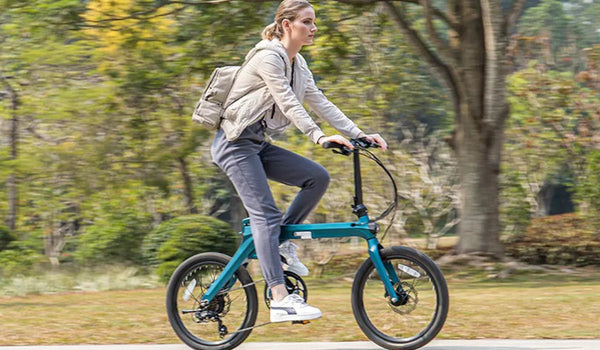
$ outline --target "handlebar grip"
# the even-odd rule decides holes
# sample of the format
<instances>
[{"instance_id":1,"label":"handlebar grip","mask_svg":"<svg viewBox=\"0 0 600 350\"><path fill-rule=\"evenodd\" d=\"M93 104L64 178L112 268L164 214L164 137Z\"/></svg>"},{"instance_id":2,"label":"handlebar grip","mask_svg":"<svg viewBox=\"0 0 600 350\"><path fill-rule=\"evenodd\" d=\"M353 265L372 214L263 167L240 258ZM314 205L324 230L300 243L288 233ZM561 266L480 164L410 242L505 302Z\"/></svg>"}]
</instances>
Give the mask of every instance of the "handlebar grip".
<instances>
[{"instance_id":1,"label":"handlebar grip","mask_svg":"<svg viewBox=\"0 0 600 350\"><path fill-rule=\"evenodd\" d=\"M322 144L323 149L324 148L327 149L336 148L341 149L345 147L344 145L335 142L327 141Z\"/></svg>"},{"instance_id":2,"label":"handlebar grip","mask_svg":"<svg viewBox=\"0 0 600 350\"><path fill-rule=\"evenodd\" d=\"M336 152L340 153L344 155L348 155L352 153L352 152L353 151L346 146L335 142L327 141L322 144L322 148L329 149L334 149L334 152ZM338 149L341 151L336 151Z\"/></svg>"}]
</instances>

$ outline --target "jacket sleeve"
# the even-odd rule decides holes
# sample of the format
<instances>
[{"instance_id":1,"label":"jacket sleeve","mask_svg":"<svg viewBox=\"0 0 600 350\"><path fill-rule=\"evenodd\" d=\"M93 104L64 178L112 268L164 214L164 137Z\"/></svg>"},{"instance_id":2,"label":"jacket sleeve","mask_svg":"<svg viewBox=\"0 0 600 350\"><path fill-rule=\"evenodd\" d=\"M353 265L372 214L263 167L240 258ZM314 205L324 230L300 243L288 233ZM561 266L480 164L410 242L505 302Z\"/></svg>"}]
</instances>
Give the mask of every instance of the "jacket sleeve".
<instances>
[{"instance_id":1,"label":"jacket sleeve","mask_svg":"<svg viewBox=\"0 0 600 350\"><path fill-rule=\"evenodd\" d=\"M318 139L325 135L316 123L315 123L296 96L293 91L286 76L282 62L283 58L274 52L266 52L266 54L261 54L258 60L251 60L252 63L257 62L256 69L258 74L264 81L277 106L287 119L288 119L301 131L310 138L313 142L317 143Z\"/></svg>"},{"instance_id":2,"label":"jacket sleeve","mask_svg":"<svg viewBox=\"0 0 600 350\"><path fill-rule=\"evenodd\" d=\"M316 86L312 73L309 73L305 94L304 101L318 116L326 121L341 133L348 137L353 138L361 137L365 134L357 127L355 123L350 120L342 111L326 98L324 94Z\"/></svg>"}]
</instances>

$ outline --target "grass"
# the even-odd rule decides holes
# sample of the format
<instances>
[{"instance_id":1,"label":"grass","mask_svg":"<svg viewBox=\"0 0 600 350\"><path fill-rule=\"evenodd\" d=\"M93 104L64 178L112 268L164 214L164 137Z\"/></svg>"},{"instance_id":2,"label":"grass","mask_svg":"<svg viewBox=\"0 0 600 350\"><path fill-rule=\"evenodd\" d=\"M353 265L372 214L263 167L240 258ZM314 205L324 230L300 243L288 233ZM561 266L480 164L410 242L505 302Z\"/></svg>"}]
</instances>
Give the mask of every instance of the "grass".
<instances>
[{"instance_id":1,"label":"grass","mask_svg":"<svg viewBox=\"0 0 600 350\"><path fill-rule=\"evenodd\" d=\"M572 271L557 270L551 273L521 272L503 280L492 279L488 272L471 269L469 273L463 271L447 272L450 291L451 307L446 324L438 337L447 339L462 338L599 338L597 316L600 312L600 271L592 269ZM164 306L165 288L121 291L85 292L65 292L47 295L7 296L0 297L0 345L62 344L161 343L179 343L168 322ZM350 302L351 282L346 278L321 280L308 279L309 301L324 312L323 318L306 325L276 324L255 329L247 341L343 341L366 340L353 318ZM261 296L264 285L260 284L258 288L260 308L258 323L267 322L268 315Z\"/></svg>"},{"instance_id":2,"label":"grass","mask_svg":"<svg viewBox=\"0 0 600 350\"><path fill-rule=\"evenodd\" d=\"M0 278L0 296L22 296L34 294L47 294L74 291L96 291L125 290L147 288L151 288L159 286L158 277L147 273L143 273L140 269L132 266L102 266L102 267L71 269L65 269L54 271L50 270L41 272L34 275L23 276L19 275L8 278Z\"/></svg>"}]
</instances>

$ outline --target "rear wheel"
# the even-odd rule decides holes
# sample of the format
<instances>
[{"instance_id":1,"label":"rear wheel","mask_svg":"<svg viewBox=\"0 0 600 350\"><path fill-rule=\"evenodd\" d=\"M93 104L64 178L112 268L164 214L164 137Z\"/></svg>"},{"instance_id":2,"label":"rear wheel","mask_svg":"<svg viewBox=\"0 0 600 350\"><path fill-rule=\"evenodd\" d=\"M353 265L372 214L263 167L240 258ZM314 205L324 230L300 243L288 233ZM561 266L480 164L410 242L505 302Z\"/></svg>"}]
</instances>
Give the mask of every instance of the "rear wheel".
<instances>
[{"instance_id":1,"label":"rear wheel","mask_svg":"<svg viewBox=\"0 0 600 350\"><path fill-rule=\"evenodd\" d=\"M361 329L367 337L375 343L387 349L401 350L407 350L420 348L432 340L440 331L446 319L449 307L448 291L445 279L436 264L424 254L411 248L403 247L391 247L381 251L382 262L391 264L399 278L400 282L394 286L400 300L396 302L392 302L377 272L371 259L367 259L358 270L355 277L352 290L352 305L354 315Z\"/></svg>"},{"instance_id":2,"label":"rear wheel","mask_svg":"<svg viewBox=\"0 0 600 350\"><path fill-rule=\"evenodd\" d=\"M256 289L248 272L242 267L235 272L231 284L219 292L208 305L202 307L200 302L203 295L222 272L231 258L227 255L216 253L204 253L193 256L182 263L173 274L168 286L166 300L167 312L170 323L177 336L187 345L194 349L205 350L220 350L231 349L239 345L249 336L251 329L239 332L235 332L255 325L258 309L258 302Z\"/></svg>"}]
</instances>

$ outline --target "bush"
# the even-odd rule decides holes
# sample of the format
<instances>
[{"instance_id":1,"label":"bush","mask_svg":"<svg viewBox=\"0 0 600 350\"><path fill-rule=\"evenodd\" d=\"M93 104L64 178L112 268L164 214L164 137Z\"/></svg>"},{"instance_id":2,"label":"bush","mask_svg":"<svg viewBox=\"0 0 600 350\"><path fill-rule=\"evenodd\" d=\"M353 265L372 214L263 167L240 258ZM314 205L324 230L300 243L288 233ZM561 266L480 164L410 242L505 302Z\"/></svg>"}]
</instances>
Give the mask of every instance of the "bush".
<instances>
[{"instance_id":1,"label":"bush","mask_svg":"<svg viewBox=\"0 0 600 350\"><path fill-rule=\"evenodd\" d=\"M85 227L84 232L79 238L77 242L77 249L74 255L79 262L94 263L105 263L128 262L138 263L141 262L141 243L149 230L151 219L149 215L134 208L123 208L109 213L105 213L100 217L96 218L93 225Z\"/></svg>"},{"instance_id":2,"label":"bush","mask_svg":"<svg viewBox=\"0 0 600 350\"><path fill-rule=\"evenodd\" d=\"M550 264L583 266L594 265L600 265L600 236L586 220L577 214L566 214L533 219L525 235L520 236L511 241L506 242L505 249L507 255L531 264Z\"/></svg>"},{"instance_id":3,"label":"bush","mask_svg":"<svg viewBox=\"0 0 600 350\"><path fill-rule=\"evenodd\" d=\"M7 228L3 226L0 226L0 251L2 251L8 248L9 244L17 239L17 237Z\"/></svg>"},{"instance_id":4,"label":"bush","mask_svg":"<svg viewBox=\"0 0 600 350\"><path fill-rule=\"evenodd\" d=\"M237 250L237 235L227 223L211 217L198 215L190 215L176 218L163 222L145 238L142 249L145 262L150 265L157 267L156 271L161 281L166 282L179 264L189 257L199 253L212 251L232 255Z\"/></svg>"},{"instance_id":5,"label":"bush","mask_svg":"<svg viewBox=\"0 0 600 350\"><path fill-rule=\"evenodd\" d=\"M36 272L39 266L46 260L44 256L32 250L26 249L7 249L0 252L0 275L5 277L17 275L28 275Z\"/></svg>"}]
</instances>

